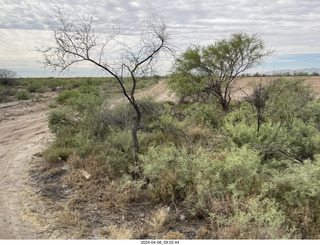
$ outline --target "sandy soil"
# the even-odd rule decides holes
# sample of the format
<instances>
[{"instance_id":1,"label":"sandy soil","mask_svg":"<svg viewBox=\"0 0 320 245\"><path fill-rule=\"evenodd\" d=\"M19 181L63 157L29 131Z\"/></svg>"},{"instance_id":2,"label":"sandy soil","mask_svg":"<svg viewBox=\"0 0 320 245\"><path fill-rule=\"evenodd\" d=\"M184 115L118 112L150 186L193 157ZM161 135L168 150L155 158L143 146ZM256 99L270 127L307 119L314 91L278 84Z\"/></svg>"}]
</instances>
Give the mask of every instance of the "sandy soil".
<instances>
[{"instance_id":1,"label":"sandy soil","mask_svg":"<svg viewBox=\"0 0 320 245\"><path fill-rule=\"evenodd\" d=\"M238 79L234 87L234 91L235 91L232 97L232 99L238 100L241 99L252 92L252 89L248 85L253 82L261 82L264 84L273 81L279 77L244 77L246 78L242 78ZM320 93L319 95L320 87L320 76L310 76L308 77L300 77L305 79L305 84L310 86L313 90L315 94L316 98L320 98ZM294 79L298 77L296 77L289 77L287 78Z\"/></svg>"},{"instance_id":2,"label":"sandy soil","mask_svg":"<svg viewBox=\"0 0 320 245\"><path fill-rule=\"evenodd\" d=\"M28 177L27 172L32 156L36 153L40 152L44 149L48 142L53 141L53 137L48 128L47 120L48 106L46 101L49 99L50 95L45 95L48 96L42 103L29 101L16 103L9 107L4 107L0 108L0 192L0 239L33 239L40 238L38 232L29 221L23 218L22 213L25 205L23 197L29 189L27 183Z\"/></svg>"},{"instance_id":3,"label":"sandy soil","mask_svg":"<svg viewBox=\"0 0 320 245\"><path fill-rule=\"evenodd\" d=\"M166 80L161 80L156 84L149 89L145 91L138 92L135 96L136 99L141 99L144 97L150 97L154 99L156 101L170 101L177 102L178 98L174 93L170 93L170 92L166 84ZM129 101L123 96L120 98L116 99L112 102L111 103L111 108L120 103L126 103Z\"/></svg>"}]
</instances>

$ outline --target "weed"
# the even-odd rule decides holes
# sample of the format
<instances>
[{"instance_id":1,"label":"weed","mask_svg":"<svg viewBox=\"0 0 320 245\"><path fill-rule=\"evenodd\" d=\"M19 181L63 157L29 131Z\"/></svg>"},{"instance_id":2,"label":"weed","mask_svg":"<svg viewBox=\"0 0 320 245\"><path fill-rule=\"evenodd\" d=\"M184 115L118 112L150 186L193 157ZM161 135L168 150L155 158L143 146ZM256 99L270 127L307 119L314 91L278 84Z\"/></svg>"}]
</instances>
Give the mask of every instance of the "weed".
<instances>
[{"instance_id":1,"label":"weed","mask_svg":"<svg viewBox=\"0 0 320 245\"><path fill-rule=\"evenodd\" d=\"M20 100L28 100L32 97L31 96L28 92L29 91L23 90L19 90L21 91L17 91L16 96L17 99Z\"/></svg>"},{"instance_id":2,"label":"weed","mask_svg":"<svg viewBox=\"0 0 320 245\"><path fill-rule=\"evenodd\" d=\"M110 225L112 226L105 227L101 234L105 239L109 239L116 240L114 239L120 240L118 239L124 240L128 240L133 238L133 231L126 227L125 225L118 227L114 225Z\"/></svg>"},{"instance_id":3,"label":"weed","mask_svg":"<svg viewBox=\"0 0 320 245\"><path fill-rule=\"evenodd\" d=\"M166 225L169 218L169 212L168 207L161 207L163 208L159 208L152 213L150 218L149 222L148 222L152 231L159 233L163 232L165 229L165 225Z\"/></svg>"}]
</instances>

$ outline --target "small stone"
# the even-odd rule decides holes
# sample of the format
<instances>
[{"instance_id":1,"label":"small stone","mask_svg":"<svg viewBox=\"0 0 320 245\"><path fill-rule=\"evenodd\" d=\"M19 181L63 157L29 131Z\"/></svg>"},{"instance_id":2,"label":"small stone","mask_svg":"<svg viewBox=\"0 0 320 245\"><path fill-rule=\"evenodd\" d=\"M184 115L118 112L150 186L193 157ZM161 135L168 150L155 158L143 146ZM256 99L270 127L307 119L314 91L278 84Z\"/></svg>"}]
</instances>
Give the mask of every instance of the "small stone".
<instances>
[{"instance_id":1,"label":"small stone","mask_svg":"<svg viewBox=\"0 0 320 245\"><path fill-rule=\"evenodd\" d=\"M186 220L186 216L184 215L180 215L180 220L182 221Z\"/></svg>"},{"instance_id":2,"label":"small stone","mask_svg":"<svg viewBox=\"0 0 320 245\"><path fill-rule=\"evenodd\" d=\"M154 187L150 182L148 185L148 189L152 190Z\"/></svg>"}]
</instances>

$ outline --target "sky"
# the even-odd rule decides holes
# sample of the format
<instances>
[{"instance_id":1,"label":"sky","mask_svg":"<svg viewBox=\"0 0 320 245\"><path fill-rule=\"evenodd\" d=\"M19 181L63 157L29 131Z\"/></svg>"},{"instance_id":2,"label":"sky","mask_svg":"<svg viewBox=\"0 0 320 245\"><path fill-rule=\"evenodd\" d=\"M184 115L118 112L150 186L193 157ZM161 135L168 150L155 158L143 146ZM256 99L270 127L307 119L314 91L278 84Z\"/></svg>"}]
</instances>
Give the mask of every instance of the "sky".
<instances>
[{"instance_id":1,"label":"sky","mask_svg":"<svg viewBox=\"0 0 320 245\"><path fill-rule=\"evenodd\" d=\"M63 3L66 9L74 10L78 13L86 12L91 13L105 23L110 23L116 25L120 28L120 37L129 43L137 38L140 34L143 23L155 16L159 16L167 23L168 27L174 34L174 42L177 48L178 52L182 52L186 47L192 44L206 45L214 43L218 40L229 37L233 32L245 32L250 35L258 34L265 43L266 47L275 51L274 54L253 70L261 73L275 70L313 68L320 68L320 0L314 0L180 0L64 0ZM64 74L54 73L49 68L43 69L43 58L36 48L48 44L52 38L53 33L51 27L54 16L49 0L0 0L0 69L9 69L14 71L21 77L76 76L103 76L100 70L86 64L75 68ZM163 57L158 66L158 74L167 74L170 70L173 59L169 57Z\"/></svg>"}]
</instances>

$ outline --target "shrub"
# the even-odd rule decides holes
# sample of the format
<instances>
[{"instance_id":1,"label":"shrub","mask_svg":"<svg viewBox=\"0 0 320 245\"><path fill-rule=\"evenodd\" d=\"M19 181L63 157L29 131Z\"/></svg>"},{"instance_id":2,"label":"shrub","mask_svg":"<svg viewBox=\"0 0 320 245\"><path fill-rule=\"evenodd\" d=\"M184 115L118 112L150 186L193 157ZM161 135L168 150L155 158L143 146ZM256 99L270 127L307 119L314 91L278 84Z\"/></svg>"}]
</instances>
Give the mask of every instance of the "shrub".
<instances>
[{"instance_id":1,"label":"shrub","mask_svg":"<svg viewBox=\"0 0 320 245\"><path fill-rule=\"evenodd\" d=\"M240 203L234 199L234 215L230 215L228 218L221 215L212 214L212 218L217 221L219 229L219 238L222 239L289 239L293 233L293 230L290 230L290 226L283 211L282 212L278 205L274 200L257 196Z\"/></svg>"},{"instance_id":2,"label":"shrub","mask_svg":"<svg viewBox=\"0 0 320 245\"><path fill-rule=\"evenodd\" d=\"M140 158L144 163L144 169L143 171L145 176L150 179L150 181L155 187L152 194L157 200L161 200L167 203L169 202L173 202L180 199L180 200L185 198L187 189L191 187L193 179L193 166L194 156L187 154L187 150L182 150L180 151L173 146L165 147L150 147L148 153Z\"/></svg>"},{"instance_id":3,"label":"shrub","mask_svg":"<svg viewBox=\"0 0 320 245\"><path fill-rule=\"evenodd\" d=\"M58 163L63 161L67 161L67 160L73 153L73 149L65 147L61 148L54 145L45 150L44 152L44 156L47 162L48 161L50 163Z\"/></svg>"},{"instance_id":4,"label":"shrub","mask_svg":"<svg viewBox=\"0 0 320 245\"><path fill-rule=\"evenodd\" d=\"M80 92L77 90L67 90L61 93L57 96L56 100L59 104L63 104L65 103L72 98L77 98L79 96Z\"/></svg>"},{"instance_id":5,"label":"shrub","mask_svg":"<svg viewBox=\"0 0 320 245\"><path fill-rule=\"evenodd\" d=\"M50 128L52 132L57 132L63 127L75 125L75 122L72 117L72 111L68 108L62 108L64 109L60 109L52 110L49 115L49 128Z\"/></svg>"},{"instance_id":6,"label":"shrub","mask_svg":"<svg viewBox=\"0 0 320 245\"><path fill-rule=\"evenodd\" d=\"M32 81L32 82L28 84L27 88L29 92L45 92L44 84L39 80L36 80Z\"/></svg>"},{"instance_id":7,"label":"shrub","mask_svg":"<svg viewBox=\"0 0 320 245\"><path fill-rule=\"evenodd\" d=\"M16 94L16 98L19 100L28 100L32 97L31 96L28 91L24 90L19 90L21 91L17 91Z\"/></svg>"},{"instance_id":8,"label":"shrub","mask_svg":"<svg viewBox=\"0 0 320 245\"><path fill-rule=\"evenodd\" d=\"M217 128L221 126L222 122L223 114L224 114L221 110L216 104L212 103L193 103L182 112L188 117L185 119L186 123L198 125L202 125L207 126L211 128Z\"/></svg>"},{"instance_id":9,"label":"shrub","mask_svg":"<svg viewBox=\"0 0 320 245\"><path fill-rule=\"evenodd\" d=\"M261 171L261 160L257 151L251 150L246 147L239 149L235 149L225 155L228 156L221 161L216 158L220 157L212 154L199 151L196 155L188 154L186 150L179 150L172 146L170 147L151 147L146 155L141 156L144 163L144 175L149 178L154 187L153 194L158 200L165 200L166 202L180 200L184 200L189 207L190 212L196 215L200 213L208 215L212 199L217 198L224 198L229 195L232 195L244 198L253 194L260 188L264 175L260 175Z\"/></svg>"},{"instance_id":10,"label":"shrub","mask_svg":"<svg viewBox=\"0 0 320 245\"><path fill-rule=\"evenodd\" d=\"M273 176L270 180L268 195L276 200L287 217L288 219L292 220L293 224L301 238L308 239L319 239L320 225L319 209L320 201L320 166L319 159L317 159L313 162L307 160L304 165L287 165L286 169L277 173L279 174L273 174Z\"/></svg>"},{"instance_id":11,"label":"shrub","mask_svg":"<svg viewBox=\"0 0 320 245\"><path fill-rule=\"evenodd\" d=\"M273 184L272 194L279 200L287 206L296 207L301 207L308 204L315 204L320 205L320 161L318 160L314 162L307 161L305 165L294 165L289 167L278 175L273 178Z\"/></svg>"},{"instance_id":12,"label":"shrub","mask_svg":"<svg viewBox=\"0 0 320 245\"><path fill-rule=\"evenodd\" d=\"M108 144L104 144L104 148L100 150L99 155L100 159L103 159L106 163L110 170L114 176L121 176L124 174L129 172L133 166L134 162L134 157L132 148L133 146L131 134L129 131L112 131L108 137Z\"/></svg>"}]
</instances>

